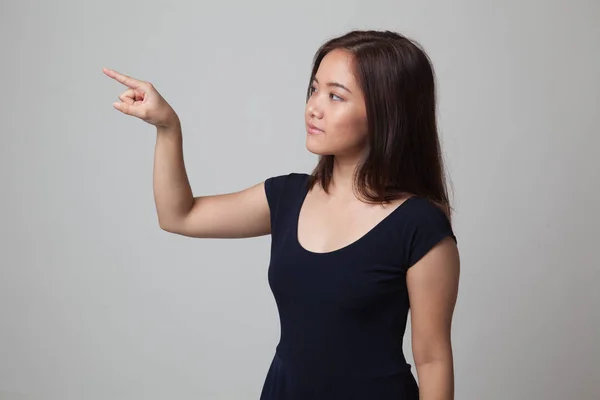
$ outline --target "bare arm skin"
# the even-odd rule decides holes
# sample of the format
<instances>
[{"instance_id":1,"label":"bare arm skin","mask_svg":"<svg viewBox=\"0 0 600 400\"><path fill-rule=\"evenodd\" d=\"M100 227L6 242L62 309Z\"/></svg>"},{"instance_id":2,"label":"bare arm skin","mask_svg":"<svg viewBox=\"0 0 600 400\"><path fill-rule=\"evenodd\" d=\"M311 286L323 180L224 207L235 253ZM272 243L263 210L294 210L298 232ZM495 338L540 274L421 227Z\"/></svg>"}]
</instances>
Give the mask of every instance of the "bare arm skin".
<instances>
[{"instance_id":1,"label":"bare arm skin","mask_svg":"<svg viewBox=\"0 0 600 400\"><path fill-rule=\"evenodd\" d=\"M270 211L264 188L264 181L237 192L216 195L193 197L183 158L183 138L180 120L175 112L151 83L138 80L109 69L102 69L105 74L129 88L118 97L122 101L112 104L116 109L127 115L135 116L156 127L157 132L154 161L153 181L154 195L159 224L163 230L185 236L201 238L241 238L265 235L270 233Z\"/></svg>"},{"instance_id":2,"label":"bare arm skin","mask_svg":"<svg viewBox=\"0 0 600 400\"><path fill-rule=\"evenodd\" d=\"M420 395L421 400L454 400L454 376L453 355L451 341L451 323L458 291L460 265L459 254L456 243L448 236L435 246L407 272L407 283L411 308L411 323L412 349L419 381Z\"/></svg>"}]
</instances>

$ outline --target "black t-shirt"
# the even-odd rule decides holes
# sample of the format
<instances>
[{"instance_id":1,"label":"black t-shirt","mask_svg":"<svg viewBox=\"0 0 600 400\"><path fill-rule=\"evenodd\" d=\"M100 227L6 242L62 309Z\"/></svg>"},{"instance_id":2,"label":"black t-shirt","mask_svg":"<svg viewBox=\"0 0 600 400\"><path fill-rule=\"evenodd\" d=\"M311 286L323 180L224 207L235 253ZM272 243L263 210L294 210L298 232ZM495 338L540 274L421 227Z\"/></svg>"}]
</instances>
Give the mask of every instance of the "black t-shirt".
<instances>
[{"instance_id":1,"label":"black t-shirt","mask_svg":"<svg viewBox=\"0 0 600 400\"><path fill-rule=\"evenodd\" d=\"M424 198L413 196L403 202L365 235L345 247L326 253L311 252L302 247L298 240L297 231L299 213L308 191L308 174L293 173L266 179L265 190L271 212L271 253L268 278L279 312L281 327L281 337L263 387L261 400L356 399L398 400L418 398L418 388L403 353L403 338L406 326L409 304L405 272L447 235L456 240L449 222L443 211Z\"/></svg>"}]
</instances>

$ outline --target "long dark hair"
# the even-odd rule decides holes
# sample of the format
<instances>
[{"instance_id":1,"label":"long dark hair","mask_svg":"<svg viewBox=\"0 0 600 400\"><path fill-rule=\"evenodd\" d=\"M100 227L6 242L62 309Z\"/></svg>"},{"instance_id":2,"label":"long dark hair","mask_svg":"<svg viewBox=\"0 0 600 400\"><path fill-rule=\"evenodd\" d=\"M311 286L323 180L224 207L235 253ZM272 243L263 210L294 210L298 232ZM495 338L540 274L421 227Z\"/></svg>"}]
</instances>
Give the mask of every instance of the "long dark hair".
<instances>
[{"instance_id":1,"label":"long dark hair","mask_svg":"<svg viewBox=\"0 0 600 400\"><path fill-rule=\"evenodd\" d=\"M429 58L419 44L400 34L389 31L371 31L353 31L324 43L315 53L307 94L308 101L313 80L325 55L335 49L342 49L352 54L355 79L364 93L369 134L369 153L355 174L355 186L362 197L371 203L385 203L411 194L426 198L442 208L450 220L451 214L442 155L437 129L435 79L433 68ZM332 178L334 155L320 156L309 183L311 189L318 180L326 193Z\"/></svg>"}]
</instances>

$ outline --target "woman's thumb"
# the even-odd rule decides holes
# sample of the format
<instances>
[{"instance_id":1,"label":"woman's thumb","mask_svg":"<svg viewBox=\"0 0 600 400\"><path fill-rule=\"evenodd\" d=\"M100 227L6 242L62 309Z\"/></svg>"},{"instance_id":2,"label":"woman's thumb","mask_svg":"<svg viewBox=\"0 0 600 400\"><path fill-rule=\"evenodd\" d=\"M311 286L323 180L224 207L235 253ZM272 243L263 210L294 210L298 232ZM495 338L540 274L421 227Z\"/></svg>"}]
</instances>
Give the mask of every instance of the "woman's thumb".
<instances>
[{"instance_id":1,"label":"woman's thumb","mask_svg":"<svg viewBox=\"0 0 600 400\"><path fill-rule=\"evenodd\" d=\"M114 108L124 113L125 114L135 116L132 108L131 105L124 102L116 102L114 103L113 104Z\"/></svg>"}]
</instances>

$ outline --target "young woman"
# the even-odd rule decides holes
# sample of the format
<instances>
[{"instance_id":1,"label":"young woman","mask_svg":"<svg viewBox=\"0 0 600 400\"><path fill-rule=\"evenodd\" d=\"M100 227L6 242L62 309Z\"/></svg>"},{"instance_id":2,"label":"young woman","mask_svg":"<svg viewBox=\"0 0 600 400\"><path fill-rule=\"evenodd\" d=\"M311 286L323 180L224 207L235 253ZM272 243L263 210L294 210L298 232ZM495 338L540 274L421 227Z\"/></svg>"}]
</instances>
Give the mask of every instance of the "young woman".
<instances>
[{"instance_id":1,"label":"young woman","mask_svg":"<svg viewBox=\"0 0 600 400\"><path fill-rule=\"evenodd\" d=\"M312 174L294 173L273 177L237 193L193 197L182 156L182 133L178 116L152 85L104 68L105 74L128 87L114 107L125 114L135 116L157 127L154 178L155 201L161 229L178 234L201 238L238 238L272 234L268 279L280 313L281 336L262 390L261 400L355 399L366 400L449 400L454 398L454 378L451 325L458 289L460 259L454 234L437 129L434 73L428 57L418 45L402 35L387 31L353 31L325 43L316 53L309 83L305 112L307 149L321 157ZM419 386L403 353L403 342L409 307L411 311L412 347Z\"/></svg>"}]
</instances>

